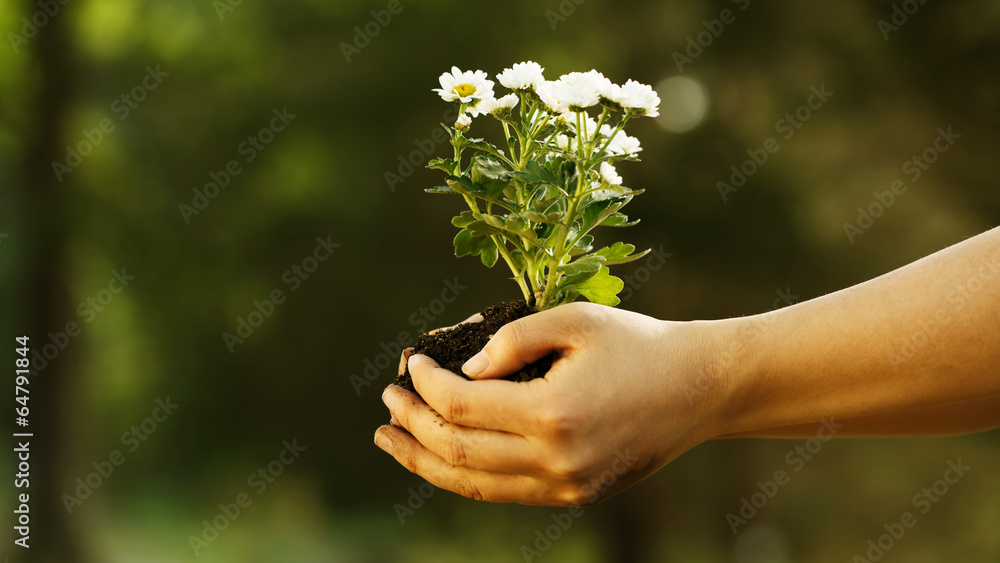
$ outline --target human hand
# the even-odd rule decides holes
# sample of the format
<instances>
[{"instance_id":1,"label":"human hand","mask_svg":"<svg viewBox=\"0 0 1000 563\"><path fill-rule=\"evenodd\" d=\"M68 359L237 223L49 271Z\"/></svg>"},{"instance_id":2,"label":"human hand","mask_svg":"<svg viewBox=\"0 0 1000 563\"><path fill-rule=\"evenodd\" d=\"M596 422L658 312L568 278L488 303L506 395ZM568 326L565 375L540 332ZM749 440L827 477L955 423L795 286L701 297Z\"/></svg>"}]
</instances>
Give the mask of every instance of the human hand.
<instances>
[{"instance_id":1,"label":"human hand","mask_svg":"<svg viewBox=\"0 0 1000 563\"><path fill-rule=\"evenodd\" d=\"M710 353L708 323L670 323L631 312L585 303L574 303L526 317L502 327L478 356L462 368L473 382L440 368L432 359L416 354L407 358L415 387L423 399L392 385L382 395L392 415L392 424L378 428L375 441L403 465L435 485L478 500L546 505L581 505L601 500L639 481L700 442L719 434L715 414L725 402L719 393L708 394L695 406L686 393L691 381L702 375L700 361ZM555 351L559 356L545 378L519 383L497 379Z\"/></svg>"}]
</instances>

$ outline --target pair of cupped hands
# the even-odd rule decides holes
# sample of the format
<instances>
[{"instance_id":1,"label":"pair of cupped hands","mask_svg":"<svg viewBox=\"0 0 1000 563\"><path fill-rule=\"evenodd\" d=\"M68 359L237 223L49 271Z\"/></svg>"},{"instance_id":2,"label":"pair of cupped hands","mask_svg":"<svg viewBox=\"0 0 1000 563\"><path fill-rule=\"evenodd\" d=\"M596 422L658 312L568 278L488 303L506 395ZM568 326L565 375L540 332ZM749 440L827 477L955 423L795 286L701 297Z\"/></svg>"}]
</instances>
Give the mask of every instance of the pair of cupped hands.
<instances>
[{"instance_id":1,"label":"pair of cupped hands","mask_svg":"<svg viewBox=\"0 0 1000 563\"><path fill-rule=\"evenodd\" d=\"M469 380L442 368L431 358L404 350L399 371L408 365L418 396L393 385L385 389L383 399L391 414L390 424L376 429L375 443L405 467L436 486L478 500L554 506L585 505L605 499L643 479L698 443L722 435L729 387L723 374L705 382L705 361L720 343L710 323L662 321L636 313L588 303L572 303L525 317L502 327L482 350L462 367ZM557 357L546 377L520 383L499 379L553 352ZM693 397L690 389L705 389ZM475 322L482 317L475 316L464 322Z\"/></svg>"}]
</instances>

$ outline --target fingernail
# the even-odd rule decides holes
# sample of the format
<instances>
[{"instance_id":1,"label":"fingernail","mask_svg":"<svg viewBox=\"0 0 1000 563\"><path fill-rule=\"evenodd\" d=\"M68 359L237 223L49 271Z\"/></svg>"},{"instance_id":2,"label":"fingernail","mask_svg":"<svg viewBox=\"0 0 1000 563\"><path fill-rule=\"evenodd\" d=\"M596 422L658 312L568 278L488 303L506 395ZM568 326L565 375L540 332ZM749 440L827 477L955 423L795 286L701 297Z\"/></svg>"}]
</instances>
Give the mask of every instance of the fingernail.
<instances>
[{"instance_id":1,"label":"fingernail","mask_svg":"<svg viewBox=\"0 0 1000 563\"><path fill-rule=\"evenodd\" d=\"M489 367L489 356L483 351L481 351L467 361L462 367L463 372L468 375L478 375L484 372Z\"/></svg>"},{"instance_id":2,"label":"fingernail","mask_svg":"<svg viewBox=\"0 0 1000 563\"><path fill-rule=\"evenodd\" d=\"M382 398L383 401L390 411L392 411L395 403L395 395L391 392L388 387L383 391Z\"/></svg>"},{"instance_id":3,"label":"fingernail","mask_svg":"<svg viewBox=\"0 0 1000 563\"><path fill-rule=\"evenodd\" d=\"M391 442L382 432L376 432L374 439L375 444L381 449L390 454L392 447Z\"/></svg>"}]
</instances>

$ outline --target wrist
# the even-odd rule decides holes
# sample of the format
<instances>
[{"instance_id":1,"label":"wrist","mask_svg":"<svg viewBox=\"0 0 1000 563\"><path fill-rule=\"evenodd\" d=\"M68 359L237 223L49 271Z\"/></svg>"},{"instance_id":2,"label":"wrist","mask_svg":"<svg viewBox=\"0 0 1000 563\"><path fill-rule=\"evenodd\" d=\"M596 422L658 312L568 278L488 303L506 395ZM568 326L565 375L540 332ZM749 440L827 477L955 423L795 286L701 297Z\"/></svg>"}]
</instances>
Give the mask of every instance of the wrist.
<instances>
[{"instance_id":1,"label":"wrist","mask_svg":"<svg viewBox=\"0 0 1000 563\"><path fill-rule=\"evenodd\" d=\"M702 413L707 419L705 426L706 439L712 439L723 435L750 429L755 408L759 408L750 401L751 391L759 387L761 373L761 351L767 349L759 343L768 319L763 315L697 322L702 338L700 366L697 371L694 388L696 393L701 393L706 410Z\"/></svg>"}]
</instances>

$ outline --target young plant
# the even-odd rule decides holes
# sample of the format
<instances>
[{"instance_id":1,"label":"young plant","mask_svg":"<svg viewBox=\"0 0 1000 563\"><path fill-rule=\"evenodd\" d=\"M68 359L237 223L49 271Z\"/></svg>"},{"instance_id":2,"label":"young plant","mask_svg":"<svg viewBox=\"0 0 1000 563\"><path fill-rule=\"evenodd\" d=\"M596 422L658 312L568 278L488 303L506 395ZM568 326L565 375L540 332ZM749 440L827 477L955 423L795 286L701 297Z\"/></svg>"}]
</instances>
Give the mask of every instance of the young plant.
<instances>
[{"instance_id":1,"label":"young plant","mask_svg":"<svg viewBox=\"0 0 1000 563\"><path fill-rule=\"evenodd\" d=\"M599 226L622 227L636 224L620 211L636 195L643 192L625 187L613 164L622 160L637 160L640 142L622 131L634 117L658 115L659 98L651 87L630 80L620 87L596 71L569 73L552 82L544 80L542 67L531 61L515 65L496 76L501 84L513 92L495 99L492 82L483 71L463 72L456 68L440 77L441 89L435 89L445 101L460 103L459 118L448 130L454 151L452 158L434 158L427 166L447 173L446 185L427 189L431 193L459 194L469 207L451 221L460 231L454 240L456 256L478 255L485 266L492 267L501 257L508 266L531 309L540 311L584 297L595 303L616 306L624 282L609 273L609 266L634 261L650 251L636 253L633 245L620 242L594 250L594 230ZM482 139L466 137L474 118L488 115L501 124L507 145L502 149Z\"/></svg>"}]
</instances>

